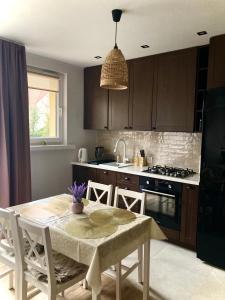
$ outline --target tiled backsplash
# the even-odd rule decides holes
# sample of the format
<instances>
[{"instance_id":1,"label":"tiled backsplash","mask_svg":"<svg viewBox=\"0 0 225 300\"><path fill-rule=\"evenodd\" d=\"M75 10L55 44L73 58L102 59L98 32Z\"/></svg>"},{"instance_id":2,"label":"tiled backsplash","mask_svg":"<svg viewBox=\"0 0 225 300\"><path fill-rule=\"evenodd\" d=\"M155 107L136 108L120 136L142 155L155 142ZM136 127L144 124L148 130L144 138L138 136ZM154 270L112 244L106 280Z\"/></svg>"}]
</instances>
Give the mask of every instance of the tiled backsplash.
<instances>
[{"instance_id":1,"label":"tiled backsplash","mask_svg":"<svg viewBox=\"0 0 225 300\"><path fill-rule=\"evenodd\" d=\"M105 146L105 153L112 153L117 139L122 138L126 141L127 149L127 157L131 160L140 149L144 149L147 157L153 157L153 165L158 164L187 168L191 168L198 172L199 171L201 151L201 141L202 137L201 133L154 132L127 131L106 131L102 132L98 131L97 136L97 145ZM118 149L118 154L121 156L123 152L123 146L121 143Z\"/></svg>"}]
</instances>

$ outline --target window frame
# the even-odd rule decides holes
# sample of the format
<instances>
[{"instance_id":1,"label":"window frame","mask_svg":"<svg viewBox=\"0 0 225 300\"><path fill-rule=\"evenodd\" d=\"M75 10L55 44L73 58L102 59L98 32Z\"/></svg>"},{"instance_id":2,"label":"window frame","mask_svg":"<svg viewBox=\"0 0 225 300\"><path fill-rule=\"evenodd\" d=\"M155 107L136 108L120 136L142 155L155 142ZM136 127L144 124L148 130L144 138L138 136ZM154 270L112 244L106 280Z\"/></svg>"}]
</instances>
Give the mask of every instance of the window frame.
<instances>
[{"instance_id":1,"label":"window frame","mask_svg":"<svg viewBox=\"0 0 225 300\"><path fill-rule=\"evenodd\" d=\"M45 137L47 138L39 137L31 137L30 135L30 144L31 146L50 145L60 145L64 144L64 115L63 111L64 101L64 74L53 71L42 69L37 67L29 66L27 68L27 73L33 73L41 75L46 76L54 77L59 79L59 88L57 105L56 110L57 108L57 125L56 123L58 136L56 137ZM28 99L28 106L29 104L29 97ZM28 91L29 89L29 84L28 86Z\"/></svg>"}]
</instances>

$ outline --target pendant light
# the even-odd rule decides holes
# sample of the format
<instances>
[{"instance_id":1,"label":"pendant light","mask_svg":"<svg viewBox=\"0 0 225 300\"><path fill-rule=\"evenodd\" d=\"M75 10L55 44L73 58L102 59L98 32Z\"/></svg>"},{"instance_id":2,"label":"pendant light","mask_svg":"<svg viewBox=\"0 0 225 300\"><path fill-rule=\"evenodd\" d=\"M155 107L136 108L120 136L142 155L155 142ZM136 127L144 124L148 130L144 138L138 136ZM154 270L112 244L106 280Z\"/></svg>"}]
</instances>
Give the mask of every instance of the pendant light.
<instances>
[{"instance_id":1,"label":"pendant light","mask_svg":"<svg viewBox=\"0 0 225 300\"><path fill-rule=\"evenodd\" d=\"M123 90L128 88L128 69L126 61L120 49L118 48L117 43L117 24L120 20L122 14L122 10L118 9L113 9L112 12L113 21L116 23L115 34L115 44L114 48L110 51L106 58L104 63L102 66L100 83L100 87L107 89L118 90Z\"/></svg>"}]
</instances>

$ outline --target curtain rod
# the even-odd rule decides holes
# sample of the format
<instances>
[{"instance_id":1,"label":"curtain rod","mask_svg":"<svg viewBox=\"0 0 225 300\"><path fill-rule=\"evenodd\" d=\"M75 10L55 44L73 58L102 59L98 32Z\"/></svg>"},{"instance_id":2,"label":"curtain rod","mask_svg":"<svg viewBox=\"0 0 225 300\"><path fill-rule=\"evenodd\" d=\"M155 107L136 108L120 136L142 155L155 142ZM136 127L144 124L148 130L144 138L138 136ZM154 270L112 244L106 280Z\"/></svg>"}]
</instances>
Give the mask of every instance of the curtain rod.
<instances>
[{"instance_id":1,"label":"curtain rod","mask_svg":"<svg viewBox=\"0 0 225 300\"><path fill-rule=\"evenodd\" d=\"M4 38L0 36L0 40L7 41L5 42L10 42L16 44L20 46L26 46L21 42L17 41L5 38Z\"/></svg>"}]
</instances>

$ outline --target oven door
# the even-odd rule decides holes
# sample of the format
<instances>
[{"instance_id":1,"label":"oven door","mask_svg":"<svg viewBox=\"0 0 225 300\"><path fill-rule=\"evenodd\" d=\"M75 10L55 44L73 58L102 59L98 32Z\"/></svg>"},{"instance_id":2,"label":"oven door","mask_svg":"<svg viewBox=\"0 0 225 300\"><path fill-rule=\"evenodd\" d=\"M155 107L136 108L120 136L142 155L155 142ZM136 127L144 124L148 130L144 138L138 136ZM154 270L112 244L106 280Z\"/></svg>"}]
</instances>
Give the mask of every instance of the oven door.
<instances>
[{"instance_id":1,"label":"oven door","mask_svg":"<svg viewBox=\"0 0 225 300\"><path fill-rule=\"evenodd\" d=\"M154 218L157 223L162 226L176 230L180 230L180 205L179 196L175 194L168 194L156 191L146 189L142 188L142 191L146 193L145 214L150 216Z\"/></svg>"}]
</instances>

